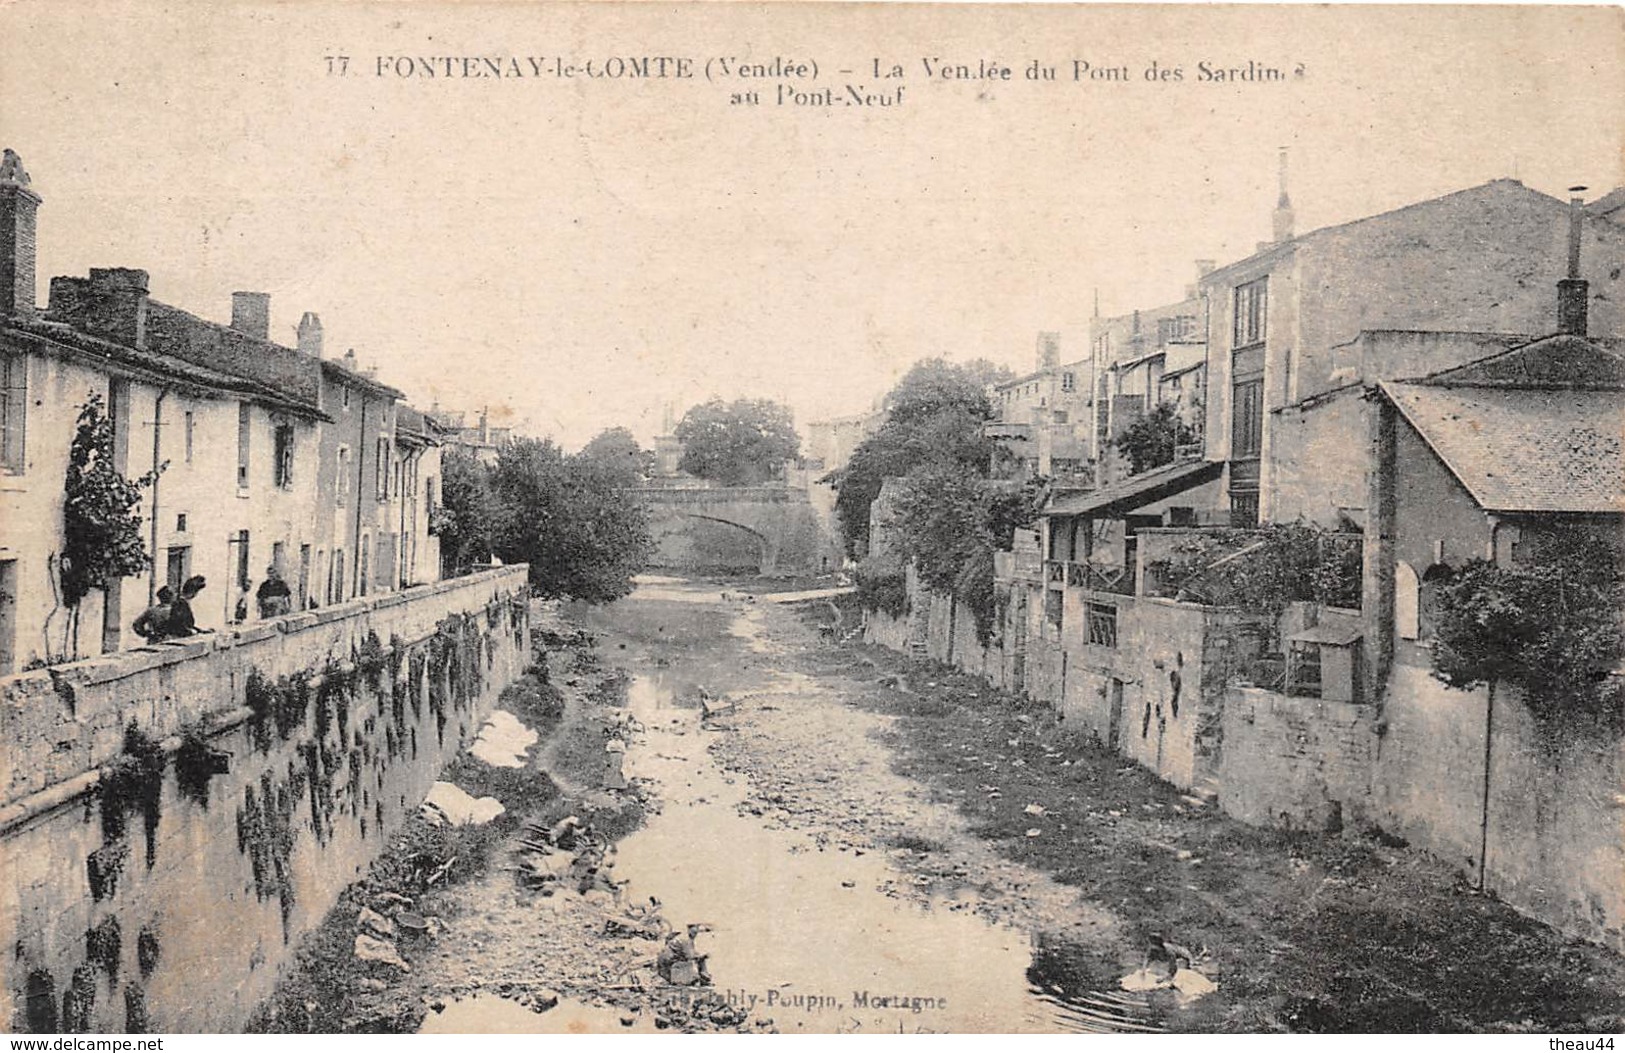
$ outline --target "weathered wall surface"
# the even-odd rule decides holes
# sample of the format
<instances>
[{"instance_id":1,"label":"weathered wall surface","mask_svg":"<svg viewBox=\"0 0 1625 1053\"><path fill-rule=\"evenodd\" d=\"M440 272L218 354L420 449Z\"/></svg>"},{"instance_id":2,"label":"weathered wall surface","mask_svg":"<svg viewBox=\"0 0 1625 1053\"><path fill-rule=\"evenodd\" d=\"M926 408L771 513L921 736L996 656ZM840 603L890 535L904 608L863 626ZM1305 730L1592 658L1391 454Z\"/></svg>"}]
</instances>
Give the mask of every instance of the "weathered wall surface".
<instances>
[{"instance_id":1,"label":"weathered wall surface","mask_svg":"<svg viewBox=\"0 0 1625 1053\"><path fill-rule=\"evenodd\" d=\"M1376 742L1375 710L1372 706L1287 696L1253 686L1231 686L1222 708L1223 758L1219 771L1219 803L1225 812L1252 824L1298 830L1335 832L1368 812L1370 766Z\"/></svg>"},{"instance_id":2,"label":"weathered wall surface","mask_svg":"<svg viewBox=\"0 0 1625 1053\"><path fill-rule=\"evenodd\" d=\"M1378 823L1475 877L1484 854L1486 886L1521 910L1562 929L1625 951L1625 748L1618 736L1539 726L1515 691L1499 685L1491 714L1488 688L1464 691L1448 688L1420 668L1396 663L1384 713L1386 723L1374 764L1372 801ZM1489 772L1488 809L1484 801L1486 758Z\"/></svg>"},{"instance_id":3,"label":"weathered wall surface","mask_svg":"<svg viewBox=\"0 0 1625 1053\"><path fill-rule=\"evenodd\" d=\"M0 779L7 804L0 811L0 938L9 949L0 990L0 1022L16 1031L227 1031L239 1029L267 993L297 936L319 921L344 886L357 877L403 818L416 808L442 765L477 728L497 694L529 661L526 569L519 565L252 626L241 634L74 664L37 672L0 681ZM202 779L189 745L153 769L130 765L124 730L132 722L152 741L204 726L217 730L194 739L229 753L229 771ZM98 765L125 777L103 775L100 788L72 795Z\"/></svg>"}]
</instances>

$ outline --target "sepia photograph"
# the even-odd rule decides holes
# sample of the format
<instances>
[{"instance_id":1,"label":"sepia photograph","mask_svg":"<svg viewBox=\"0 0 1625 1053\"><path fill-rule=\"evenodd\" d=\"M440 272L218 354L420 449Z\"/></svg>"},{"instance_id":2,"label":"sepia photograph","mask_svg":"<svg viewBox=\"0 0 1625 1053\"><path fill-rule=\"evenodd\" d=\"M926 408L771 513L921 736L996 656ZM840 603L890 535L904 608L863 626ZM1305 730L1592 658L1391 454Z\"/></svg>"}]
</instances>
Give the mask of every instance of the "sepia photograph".
<instances>
[{"instance_id":1,"label":"sepia photograph","mask_svg":"<svg viewBox=\"0 0 1625 1053\"><path fill-rule=\"evenodd\" d=\"M1611 1050L1625 1020L1625 18L1619 6L309 0L0 0L0 1027L11 1050L203 1051L199 1035L286 1049L290 1035L392 1035L449 1050L473 1035L851 1034L1252 1035L1524 1035L1538 1049Z\"/></svg>"}]
</instances>

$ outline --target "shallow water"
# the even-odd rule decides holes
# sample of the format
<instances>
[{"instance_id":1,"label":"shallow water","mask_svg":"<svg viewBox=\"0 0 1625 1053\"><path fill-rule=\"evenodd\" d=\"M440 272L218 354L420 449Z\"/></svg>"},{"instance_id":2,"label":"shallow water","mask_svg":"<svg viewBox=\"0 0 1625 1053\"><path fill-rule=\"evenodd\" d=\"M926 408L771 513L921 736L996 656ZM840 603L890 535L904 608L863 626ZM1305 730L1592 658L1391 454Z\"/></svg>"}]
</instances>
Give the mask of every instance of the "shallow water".
<instances>
[{"instance_id":1,"label":"shallow water","mask_svg":"<svg viewBox=\"0 0 1625 1053\"><path fill-rule=\"evenodd\" d=\"M785 1032L1024 1032L1157 1030L1143 997L1112 990L1116 977L1085 978L1051 968L1054 961L1077 961L1049 944L1041 951L1028 933L987 921L975 912L971 892L922 899L894 892L913 879L884 853L823 850L805 833L770 826L759 816L738 811L749 790L744 776L726 772L706 749L713 737L731 732L705 726L695 702L691 663L725 655L724 645L763 657L778 647L763 632L763 614L752 605L725 602L717 589L664 579L642 582L625 606L647 601L716 604L734 614L714 657L694 648L663 668L629 648L617 656L631 674L626 705L644 728L625 755L625 774L655 782L661 810L619 844L616 877L625 881L624 902L657 899L673 926L703 923L698 949L708 954L713 993ZM427 1017L422 1032L596 1033L654 1029L647 1013L628 1029L617 1011L566 1001L544 1014L496 996L474 996ZM755 665L741 669L728 693L736 701L769 694L782 710L829 689L814 678ZM615 641L615 609L598 628Z\"/></svg>"}]
</instances>

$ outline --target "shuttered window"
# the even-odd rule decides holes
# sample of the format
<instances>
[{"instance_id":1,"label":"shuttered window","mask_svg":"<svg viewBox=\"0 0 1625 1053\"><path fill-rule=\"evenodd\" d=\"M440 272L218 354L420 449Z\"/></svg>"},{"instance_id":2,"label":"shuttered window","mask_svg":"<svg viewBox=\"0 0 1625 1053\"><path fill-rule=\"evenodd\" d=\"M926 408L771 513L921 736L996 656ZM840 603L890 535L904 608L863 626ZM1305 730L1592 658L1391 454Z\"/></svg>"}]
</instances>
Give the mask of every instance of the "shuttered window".
<instances>
[{"instance_id":1,"label":"shuttered window","mask_svg":"<svg viewBox=\"0 0 1625 1053\"><path fill-rule=\"evenodd\" d=\"M3 397L0 401L0 468L9 473L20 474L25 470L26 446L25 442L27 407L27 357L22 355L6 355L0 358L0 366L3 370L0 381L3 386Z\"/></svg>"}]
</instances>

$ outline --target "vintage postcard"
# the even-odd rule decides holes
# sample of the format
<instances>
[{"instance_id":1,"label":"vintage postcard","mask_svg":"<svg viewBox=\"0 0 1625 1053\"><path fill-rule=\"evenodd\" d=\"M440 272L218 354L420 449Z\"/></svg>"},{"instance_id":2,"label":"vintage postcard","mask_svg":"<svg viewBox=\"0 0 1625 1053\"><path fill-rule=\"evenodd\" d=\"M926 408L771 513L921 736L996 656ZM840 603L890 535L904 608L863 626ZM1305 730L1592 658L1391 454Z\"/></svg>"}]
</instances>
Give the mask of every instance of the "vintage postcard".
<instances>
[{"instance_id":1,"label":"vintage postcard","mask_svg":"<svg viewBox=\"0 0 1625 1053\"><path fill-rule=\"evenodd\" d=\"M196 1035L836 1033L1530 1033L1608 1050L1625 1019L1625 25L1619 7L747 3L1 1L0 26L0 1026L72 1050L82 1034L130 1036L128 1051Z\"/></svg>"}]
</instances>

